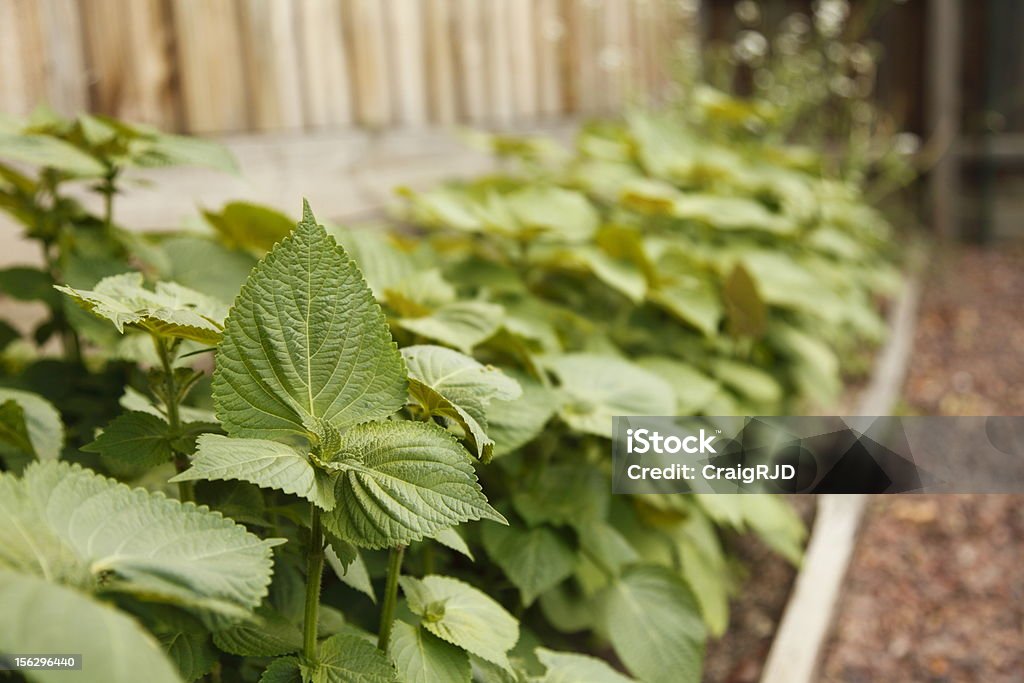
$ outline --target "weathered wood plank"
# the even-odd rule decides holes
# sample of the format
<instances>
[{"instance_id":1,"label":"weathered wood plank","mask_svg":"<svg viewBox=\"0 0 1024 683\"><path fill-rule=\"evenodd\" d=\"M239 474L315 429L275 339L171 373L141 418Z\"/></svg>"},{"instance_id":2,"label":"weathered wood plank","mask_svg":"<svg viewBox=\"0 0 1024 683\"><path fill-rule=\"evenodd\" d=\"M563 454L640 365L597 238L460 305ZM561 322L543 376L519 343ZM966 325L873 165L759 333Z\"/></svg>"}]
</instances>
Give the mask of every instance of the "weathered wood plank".
<instances>
[{"instance_id":1,"label":"weathered wood plank","mask_svg":"<svg viewBox=\"0 0 1024 683\"><path fill-rule=\"evenodd\" d=\"M484 4L485 59L487 72L488 98L488 122L499 124L508 124L514 118L513 97L511 43L509 34L510 0L491 0Z\"/></svg>"},{"instance_id":2,"label":"weathered wood plank","mask_svg":"<svg viewBox=\"0 0 1024 683\"><path fill-rule=\"evenodd\" d=\"M536 40L535 36L536 26L533 3L529 0L513 0L507 8L508 44L510 63L513 114L517 120L529 120L538 115L538 94Z\"/></svg>"},{"instance_id":3,"label":"weathered wood plank","mask_svg":"<svg viewBox=\"0 0 1024 683\"><path fill-rule=\"evenodd\" d=\"M301 69L299 74L307 126L315 128L349 125L353 118L351 97L352 85L349 73L349 62L346 50L347 42L343 27L342 0L305 0L295 5L299 54Z\"/></svg>"},{"instance_id":4,"label":"weathered wood plank","mask_svg":"<svg viewBox=\"0 0 1024 683\"><path fill-rule=\"evenodd\" d=\"M59 113L70 115L83 110L88 106L88 77L82 40L83 31L79 3L75 0L39 0L38 5L41 18L41 26L47 50L46 75L47 102Z\"/></svg>"},{"instance_id":5,"label":"weathered wood plank","mask_svg":"<svg viewBox=\"0 0 1024 683\"><path fill-rule=\"evenodd\" d=\"M213 2L172 2L182 93L184 122L188 130L201 133L248 130L250 123L242 55L241 33L236 3L228 0Z\"/></svg>"},{"instance_id":6,"label":"weathered wood plank","mask_svg":"<svg viewBox=\"0 0 1024 683\"><path fill-rule=\"evenodd\" d=\"M456 122L458 107L456 83L456 60L454 46L454 21L451 0L427 0L425 21L427 73L430 118L434 123L449 124Z\"/></svg>"},{"instance_id":7,"label":"weathered wood plank","mask_svg":"<svg viewBox=\"0 0 1024 683\"><path fill-rule=\"evenodd\" d=\"M251 124L257 130L287 130L301 128L304 122L303 99L301 92L300 66L294 4L277 0L244 0L240 5L240 23L248 99L251 109Z\"/></svg>"},{"instance_id":8,"label":"weathered wood plank","mask_svg":"<svg viewBox=\"0 0 1024 683\"><path fill-rule=\"evenodd\" d=\"M535 35L535 50L537 55L538 101L539 112L546 117L553 117L563 112L563 47L566 41L566 23L560 8L560 0L536 0L535 19L537 25Z\"/></svg>"},{"instance_id":9,"label":"weathered wood plank","mask_svg":"<svg viewBox=\"0 0 1024 683\"><path fill-rule=\"evenodd\" d=\"M423 27L424 20L423 3L419 0L390 0L387 4L387 46L392 55L390 76L396 123L419 127L427 122L426 58Z\"/></svg>"},{"instance_id":10,"label":"weathered wood plank","mask_svg":"<svg viewBox=\"0 0 1024 683\"><path fill-rule=\"evenodd\" d=\"M461 87L459 91L462 117L467 121L476 123L481 122L486 118L488 101L483 39L483 5L477 0L459 0L456 9L456 36L455 40L457 67Z\"/></svg>"},{"instance_id":11,"label":"weathered wood plank","mask_svg":"<svg viewBox=\"0 0 1024 683\"><path fill-rule=\"evenodd\" d=\"M175 66L173 52L173 35L167 22L166 5L160 0L82 0L81 4L88 70L90 75L89 90L93 110L121 118L149 123L164 128L176 128L180 120L173 88Z\"/></svg>"},{"instance_id":12,"label":"weathered wood plank","mask_svg":"<svg viewBox=\"0 0 1024 683\"><path fill-rule=\"evenodd\" d=\"M346 34L351 45L355 89L353 95L357 122L374 129L385 125L393 121L393 105L388 81L390 70L386 38L386 26L385 7L379 0L349 0L347 9Z\"/></svg>"}]
</instances>

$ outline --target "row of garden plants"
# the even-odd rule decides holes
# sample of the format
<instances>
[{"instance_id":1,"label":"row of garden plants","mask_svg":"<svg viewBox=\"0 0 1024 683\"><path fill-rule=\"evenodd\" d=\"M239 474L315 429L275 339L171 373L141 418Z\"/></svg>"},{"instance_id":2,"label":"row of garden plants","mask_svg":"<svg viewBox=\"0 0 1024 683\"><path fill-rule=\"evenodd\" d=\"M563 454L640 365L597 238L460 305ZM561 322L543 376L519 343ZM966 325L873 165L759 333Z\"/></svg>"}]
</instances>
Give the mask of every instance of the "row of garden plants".
<instances>
[{"instance_id":1,"label":"row of garden plants","mask_svg":"<svg viewBox=\"0 0 1024 683\"><path fill-rule=\"evenodd\" d=\"M0 652L82 652L88 681L152 681L446 681L698 682L705 640L726 630L730 596L746 572L725 551L730 537L749 530L798 563L805 529L782 499L762 495L611 496L611 416L772 414L831 402L884 333L877 304L898 282L889 260L889 227L852 183L825 177L819 155L748 136L713 135L679 112L641 113L582 128L571 150L541 138L476 137L501 157L500 172L422 192L404 191L398 215L381 226L320 225L307 205L298 223L271 208L238 202L204 214L204 226L141 234L117 223L116 203L131 168L185 163L235 171L229 154L212 144L88 114L68 121L42 111L26 120L0 120L0 207L41 247L43 267L0 271L0 289L10 299L41 304L45 319L31 331L4 325L0 413Z\"/></svg>"}]
</instances>

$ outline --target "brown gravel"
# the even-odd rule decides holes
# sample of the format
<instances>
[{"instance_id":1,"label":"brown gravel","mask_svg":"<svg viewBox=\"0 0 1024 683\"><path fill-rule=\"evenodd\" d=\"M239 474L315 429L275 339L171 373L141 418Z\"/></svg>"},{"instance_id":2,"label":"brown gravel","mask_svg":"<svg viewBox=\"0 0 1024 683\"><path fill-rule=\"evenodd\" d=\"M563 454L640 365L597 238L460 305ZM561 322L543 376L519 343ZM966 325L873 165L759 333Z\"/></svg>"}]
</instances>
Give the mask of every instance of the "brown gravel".
<instances>
[{"instance_id":1,"label":"brown gravel","mask_svg":"<svg viewBox=\"0 0 1024 683\"><path fill-rule=\"evenodd\" d=\"M827 648L821 683L1024 683L1024 496L878 496L869 513L851 566L833 638ZM987 249L967 248L941 253L930 266L904 397L907 410L915 414L969 415L974 414L1024 415L1024 246Z\"/></svg>"}]
</instances>

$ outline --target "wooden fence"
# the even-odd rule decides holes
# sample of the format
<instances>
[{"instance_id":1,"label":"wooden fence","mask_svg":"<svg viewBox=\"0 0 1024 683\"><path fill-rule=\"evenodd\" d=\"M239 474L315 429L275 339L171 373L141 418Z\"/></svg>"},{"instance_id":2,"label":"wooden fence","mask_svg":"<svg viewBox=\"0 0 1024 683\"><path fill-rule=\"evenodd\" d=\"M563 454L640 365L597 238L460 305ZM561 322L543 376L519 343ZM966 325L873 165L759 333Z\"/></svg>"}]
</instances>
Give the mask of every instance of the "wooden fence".
<instances>
[{"instance_id":1,"label":"wooden fence","mask_svg":"<svg viewBox=\"0 0 1024 683\"><path fill-rule=\"evenodd\" d=\"M311 129L354 126L371 128L456 123L501 124L616 109L631 99L659 91L668 81L676 44L693 35L693 27L677 0L0 0L0 112L21 114L44 102L67 114L87 109L176 130L202 133Z\"/></svg>"}]
</instances>

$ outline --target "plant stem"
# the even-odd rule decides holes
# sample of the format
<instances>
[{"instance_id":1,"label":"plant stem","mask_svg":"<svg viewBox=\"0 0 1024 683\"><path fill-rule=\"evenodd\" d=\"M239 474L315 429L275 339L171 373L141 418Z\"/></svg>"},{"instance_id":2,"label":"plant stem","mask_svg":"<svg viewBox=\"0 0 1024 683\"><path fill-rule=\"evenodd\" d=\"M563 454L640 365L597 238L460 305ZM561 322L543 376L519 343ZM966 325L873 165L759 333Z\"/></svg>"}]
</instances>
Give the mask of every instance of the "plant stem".
<instances>
[{"instance_id":1,"label":"plant stem","mask_svg":"<svg viewBox=\"0 0 1024 683\"><path fill-rule=\"evenodd\" d=\"M400 545L392 548L389 554L389 559L385 590L381 611L381 616L378 642L377 646L379 650L386 652L389 644L397 601L398 584L405 547Z\"/></svg>"},{"instance_id":2,"label":"plant stem","mask_svg":"<svg viewBox=\"0 0 1024 683\"><path fill-rule=\"evenodd\" d=\"M165 406L170 433L175 437L180 436L181 426L178 398L179 393L173 370L172 354L167 341L154 335L154 343L159 355L164 376ZM178 481L179 499L183 502L195 500L193 481ZM172 449L174 453L174 461L176 472L181 473L188 469L190 465L188 456L176 449Z\"/></svg>"},{"instance_id":3,"label":"plant stem","mask_svg":"<svg viewBox=\"0 0 1024 683\"><path fill-rule=\"evenodd\" d=\"M113 199L116 192L116 180L120 170L114 167L110 167L104 179L101 191L104 197L104 228L106 235L110 235L112 231L113 221Z\"/></svg>"},{"instance_id":4,"label":"plant stem","mask_svg":"<svg viewBox=\"0 0 1024 683\"><path fill-rule=\"evenodd\" d=\"M317 661L318 610L324 560L324 541L319 508L311 504L311 538L307 561L306 594L305 598L303 655L307 662L311 663Z\"/></svg>"}]
</instances>

